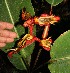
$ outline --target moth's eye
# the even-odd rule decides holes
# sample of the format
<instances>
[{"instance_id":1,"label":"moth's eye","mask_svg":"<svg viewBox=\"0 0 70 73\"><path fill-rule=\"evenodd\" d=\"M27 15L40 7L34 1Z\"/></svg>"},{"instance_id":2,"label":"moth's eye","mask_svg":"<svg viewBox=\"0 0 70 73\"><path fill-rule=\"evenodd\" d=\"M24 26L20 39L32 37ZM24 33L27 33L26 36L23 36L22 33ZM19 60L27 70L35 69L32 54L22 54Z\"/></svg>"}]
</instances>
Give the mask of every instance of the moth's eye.
<instances>
[{"instance_id":1,"label":"moth's eye","mask_svg":"<svg viewBox=\"0 0 70 73\"><path fill-rule=\"evenodd\" d=\"M30 40L30 37L28 37L27 40Z\"/></svg>"}]
</instances>

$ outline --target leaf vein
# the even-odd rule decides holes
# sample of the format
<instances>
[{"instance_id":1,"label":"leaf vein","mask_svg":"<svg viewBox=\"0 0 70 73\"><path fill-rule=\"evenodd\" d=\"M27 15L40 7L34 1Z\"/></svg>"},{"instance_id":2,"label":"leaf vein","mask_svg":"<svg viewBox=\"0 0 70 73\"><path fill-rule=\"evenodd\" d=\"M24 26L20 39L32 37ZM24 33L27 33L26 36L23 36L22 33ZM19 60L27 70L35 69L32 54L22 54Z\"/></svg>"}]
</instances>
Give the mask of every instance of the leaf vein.
<instances>
[{"instance_id":1,"label":"leaf vein","mask_svg":"<svg viewBox=\"0 0 70 73\"><path fill-rule=\"evenodd\" d=\"M70 60L70 56L67 57L55 59L56 60L58 61L63 60Z\"/></svg>"},{"instance_id":2,"label":"leaf vein","mask_svg":"<svg viewBox=\"0 0 70 73\"><path fill-rule=\"evenodd\" d=\"M5 0L5 3L9 14L12 24L14 25L14 21L12 16L8 5L7 0ZM14 28L14 30L17 34L17 38L19 38L18 32L17 31L15 27Z\"/></svg>"}]
</instances>

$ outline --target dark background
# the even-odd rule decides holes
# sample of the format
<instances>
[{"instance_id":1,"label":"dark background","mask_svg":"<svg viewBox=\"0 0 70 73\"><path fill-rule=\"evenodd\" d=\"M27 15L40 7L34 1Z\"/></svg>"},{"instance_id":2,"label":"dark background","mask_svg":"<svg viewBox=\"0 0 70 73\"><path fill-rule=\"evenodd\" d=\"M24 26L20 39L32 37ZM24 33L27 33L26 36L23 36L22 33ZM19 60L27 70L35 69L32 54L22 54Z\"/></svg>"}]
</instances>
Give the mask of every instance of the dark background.
<instances>
[{"instance_id":1,"label":"dark background","mask_svg":"<svg viewBox=\"0 0 70 73\"><path fill-rule=\"evenodd\" d=\"M61 34L66 31L70 29L70 4L69 0L64 0L63 2L58 5L54 7L53 8L53 14L59 16L60 16L61 20L57 23L55 25L51 25L49 32L49 35L47 36L51 36L53 41L55 41L59 36ZM45 51L42 47L39 46L37 42L36 43L35 48L33 53L32 56L31 65L30 67L31 71L34 64L35 59L36 59L39 49L42 49L42 51L40 55L36 66L34 67L36 68L42 64L45 64L43 63L48 62L51 57L50 56L50 52ZM0 73L13 73L14 70L16 73L27 73L16 69L9 61L7 58L6 54L2 51L0 49ZM32 4L35 10L36 15L35 13L36 16L40 16L40 14L45 13L49 14L50 10L50 6L51 8L50 4L49 4L44 0L32 0ZM35 73L50 73L49 68L48 70L48 65L44 65L44 66L40 68L36 71L33 72ZM41 37L44 27L41 27L37 25L36 28L37 31L36 32L37 37L40 38L41 38Z\"/></svg>"}]
</instances>

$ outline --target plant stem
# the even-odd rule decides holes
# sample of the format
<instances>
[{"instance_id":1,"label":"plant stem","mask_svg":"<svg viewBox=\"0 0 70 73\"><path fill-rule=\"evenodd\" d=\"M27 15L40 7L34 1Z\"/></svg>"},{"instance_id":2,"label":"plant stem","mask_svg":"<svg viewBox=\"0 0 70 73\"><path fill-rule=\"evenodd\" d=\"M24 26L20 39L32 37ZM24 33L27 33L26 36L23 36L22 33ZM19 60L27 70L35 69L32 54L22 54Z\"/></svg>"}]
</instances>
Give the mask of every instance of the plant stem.
<instances>
[{"instance_id":1,"label":"plant stem","mask_svg":"<svg viewBox=\"0 0 70 73\"><path fill-rule=\"evenodd\" d=\"M47 64L49 63L47 62L39 66L35 69L34 70L33 72L42 67Z\"/></svg>"},{"instance_id":2,"label":"plant stem","mask_svg":"<svg viewBox=\"0 0 70 73\"><path fill-rule=\"evenodd\" d=\"M52 4L51 6L50 15L52 15Z\"/></svg>"},{"instance_id":3,"label":"plant stem","mask_svg":"<svg viewBox=\"0 0 70 73\"><path fill-rule=\"evenodd\" d=\"M52 64L53 62L57 62L57 60L49 60L49 61L37 67L33 72L42 67L46 65L47 64Z\"/></svg>"},{"instance_id":4,"label":"plant stem","mask_svg":"<svg viewBox=\"0 0 70 73\"><path fill-rule=\"evenodd\" d=\"M36 58L36 59L32 70L32 72L35 67L39 57L42 50L43 49L39 49L39 51Z\"/></svg>"}]
</instances>

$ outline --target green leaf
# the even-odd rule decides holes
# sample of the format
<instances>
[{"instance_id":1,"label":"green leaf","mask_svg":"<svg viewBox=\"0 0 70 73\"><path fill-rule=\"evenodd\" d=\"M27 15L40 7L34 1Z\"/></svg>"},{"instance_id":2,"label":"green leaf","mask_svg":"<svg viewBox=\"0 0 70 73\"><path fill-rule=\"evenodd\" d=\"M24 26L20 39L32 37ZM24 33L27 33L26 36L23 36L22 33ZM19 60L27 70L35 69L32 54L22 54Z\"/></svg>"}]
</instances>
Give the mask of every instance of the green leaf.
<instances>
[{"instance_id":1,"label":"green leaf","mask_svg":"<svg viewBox=\"0 0 70 73\"><path fill-rule=\"evenodd\" d=\"M50 59L51 63L52 64L48 64L50 65L48 66L50 70L51 73L70 73L70 43L69 45L70 41L70 30L66 32L59 37L54 43L50 52L51 56L51 61Z\"/></svg>"},{"instance_id":2,"label":"green leaf","mask_svg":"<svg viewBox=\"0 0 70 73\"><path fill-rule=\"evenodd\" d=\"M16 26L15 28L15 24L18 20L19 21L20 10L24 7L23 4L22 0L17 1L15 0L1 0L0 3L0 21L9 22L13 24L14 26L14 30L12 31L15 31L18 35L18 39L19 38L19 34L18 33L21 33L19 32L18 32ZM1 50L5 51L3 52L8 52L5 50L13 47L15 43L14 42L12 43L7 44L7 46ZM25 34L24 29L25 28L21 29L22 30L21 34L22 33L24 32ZM17 40L16 38L15 42Z\"/></svg>"},{"instance_id":3,"label":"green leaf","mask_svg":"<svg viewBox=\"0 0 70 73\"><path fill-rule=\"evenodd\" d=\"M32 47L36 44L33 43L32 44L22 49L20 52L21 55L25 57L23 58L26 58L30 56L30 54L32 54L34 48Z\"/></svg>"},{"instance_id":4,"label":"green leaf","mask_svg":"<svg viewBox=\"0 0 70 73\"><path fill-rule=\"evenodd\" d=\"M31 13L32 15L36 14L34 12L33 6L32 8L31 0L25 1L27 0L17 0L19 1L15 0L1 0L0 3L0 21L3 21L12 23L14 26L14 30L12 31L14 31L18 34L18 38L16 39L15 38L15 43L16 41L17 40L18 40L21 35L24 34L25 34L25 30L24 27L21 26L15 27L15 23L17 23L18 22L20 17L19 18L20 12L24 7L25 7L27 11ZM14 41L13 43L6 44L8 45L6 47L2 49L4 52L8 52L6 50L11 48L15 45Z\"/></svg>"},{"instance_id":5,"label":"green leaf","mask_svg":"<svg viewBox=\"0 0 70 73\"><path fill-rule=\"evenodd\" d=\"M26 9L27 12L31 12L30 13L33 17L35 14L31 1L32 0L24 0L24 3L23 4Z\"/></svg>"},{"instance_id":6,"label":"green leaf","mask_svg":"<svg viewBox=\"0 0 70 73\"><path fill-rule=\"evenodd\" d=\"M17 37L13 43L7 43L6 48L5 46L2 50L6 53L7 53L7 50L10 49L15 46L16 43L20 38L24 33L25 35L25 28L20 25L20 24L17 26L15 26L16 23L19 22L20 17L21 13L21 11L25 6L26 10L26 11L30 12L32 16L35 14L34 11L31 1L32 0L0 0L0 21L12 23L14 26L14 29L12 31L16 32L18 36ZM25 63L20 60L22 60L21 56L20 58L18 53L18 55L16 54L12 57L14 58L9 59L11 63L13 63L14 66L19 69L26 69L24 64ZM24 53L23 51L23 56L27 57L30 56L33 51L34 46L35 45L30 45L33 46L33 47L27 47L27 49L25 48L26 49ZM32 49L29 49L30 48ZM28 51L30 52L27 52Z\"/></svg>"},{"instance_id":7,"label":"green leaf","mask_svg":"<svg viewBox=\"0 0 70 73\"><path fill-rule=\"evenodd\" d=\"M55 6L62 2L64 0L46 0L47 2L53 6Z\"/></svg>"},{"instance_id":8,"label":"green leaf","mask_svg":"<svg viewBox=\"0 0 70 73\"><path fill-rule=\"evenodd\" d=\"M24 62L23 61L23 60L19 54L14 54L12 58L9 58L8 56L8 58L13 65L18 69L23 70L27 70L27 69Z\"/></svg>"}]
</instances>

